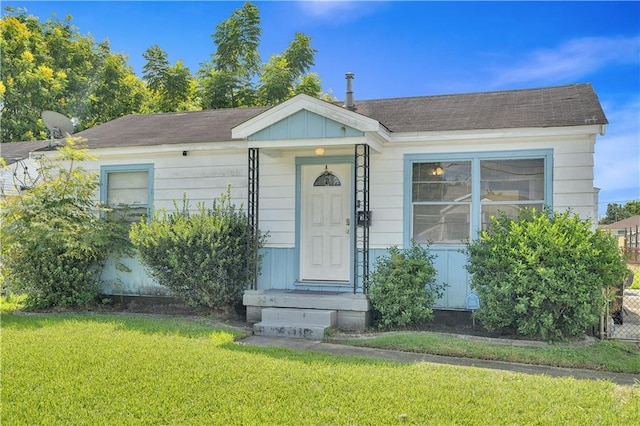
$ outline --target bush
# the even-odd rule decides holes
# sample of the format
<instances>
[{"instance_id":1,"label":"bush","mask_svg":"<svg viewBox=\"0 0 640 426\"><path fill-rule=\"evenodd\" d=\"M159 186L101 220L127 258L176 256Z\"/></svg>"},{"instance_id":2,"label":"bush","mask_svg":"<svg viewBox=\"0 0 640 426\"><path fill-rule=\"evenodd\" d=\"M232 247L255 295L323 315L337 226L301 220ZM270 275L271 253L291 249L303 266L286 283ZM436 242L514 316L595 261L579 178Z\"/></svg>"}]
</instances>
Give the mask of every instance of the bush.
<instances>
[{"instance_id":1,"label":"bush","mask_svg":"<svg viewBox=\"0 0 640 426\"><path fill-rule=\"evenodd\" d=\"M182 208L169 215L165 213L148 223L143 222L132 225L130 233L131 241L139 252L142 262L147 266L150 273L160 284L172 290L175 297L192 306L202 306L212 308L236 308L241 301L243 291L255 272L260 259L254 255L263 244L264 240L263 236L252 236L246 216L241 209L237 209L230 202L230 189L227 194L214 201L212 209L205 209L204 204L199 202L195 215L189 212L188 200L184 199Z\"/></svg>"},{"instance_id":2,"label":"bush","mask_svg":"<svg viewBox=\"0 0 640 426\"><path fill-rule=\"evenodd\" d=\"M428 246L424 247L412 242L412 248L401 251L395 245L389 249L389 257L381 257L376 260L375 270L372 274L369 292L369 297L372 307L372 319L374 324L381 328L400 326L400 327L431 320L433 316L433 306L436 300L441 297L445 286L435 284L436 271L433 265L434 255L430 254Z\"/></svg>"},{"instance_id":3,"label":"bush","mask_svg":"<svg viewBox=\"0 0 640 426\"><path fill-rule=\"evenodd\" d=\"M99 176L74 165L77 161L93 160L76 140L68 138L65 146L60 148L55 162L41 161L40 178L36 185L15 196L9 196L1 201L1 267L6 286L12 291L25 293L27 297L25 304L27 308L71 307L88 305L94 303L98 294L98 281L105 262L110 253L126 251L126 230L122 225L100 219L100 213L103 209L94 201L94 195L99 185ZM65 162L69 167L62 167L60 161Z\"/></svg>"},{"instance_id":4,"label":"bush","mask_svg":"<svg viewBox=\"0 0 640 426\"><path fill-rule=\"evenodd\" d=\"M482 232L480 238L466 245L469 258L467 269L472 275L471 287L478 292L481 303L476 315L488 329L503 329L527 336L538 336L545 340L561 340L584 334L587 328L597 322L606 301L603 291L621 282L627 268L613 238L599 230L593 231L591 223L567 212L562 214L548 211L540 212L524 209L516 221L502 214L492 219L486 231Z\"/></svg>"}]
</instances>

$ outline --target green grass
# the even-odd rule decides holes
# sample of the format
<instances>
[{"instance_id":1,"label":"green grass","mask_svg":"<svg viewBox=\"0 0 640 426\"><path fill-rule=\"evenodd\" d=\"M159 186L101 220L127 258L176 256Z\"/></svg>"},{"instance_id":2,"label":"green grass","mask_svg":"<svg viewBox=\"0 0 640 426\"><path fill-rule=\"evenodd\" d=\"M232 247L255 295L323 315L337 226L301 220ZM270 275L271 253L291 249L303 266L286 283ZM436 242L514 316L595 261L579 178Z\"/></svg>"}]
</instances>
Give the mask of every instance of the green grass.
<instances>
[{"instance_id":1,"label":"green grass","mask_svg":"<svg viewBox=\"0 0 640 426\"><path fill-rule=\"evenodd\" d=\"M547 345L540 347L527 347L515 345L503 345L482 341L422 332L415 333L409 332L388 332L375 337L341 340L343 344L441 355L544 365L573 368L580 368L604 371L640 374L640 348L638 344L616 341L597 341L593 344L584 346L556 345Z\"/></svg>"},{"instance_id":2,"label":"green grass","mask_svg":"<svg viewBox=\"0 0 640 426\"><path fill-rule=\"evenodd\" d=\"M420 363L406 364L272 348L250 347L234 341L238 333L183 319L167 319L118 315L12 315L4 304L1 320L2 357L1 424L34 424L43 425L76 424L275 425L298 424L392 424L402 422L413 424L640 424L640 386L619 386L607 381L594 381L526 375L473 368Z\"/></svg>"}]
</instances>

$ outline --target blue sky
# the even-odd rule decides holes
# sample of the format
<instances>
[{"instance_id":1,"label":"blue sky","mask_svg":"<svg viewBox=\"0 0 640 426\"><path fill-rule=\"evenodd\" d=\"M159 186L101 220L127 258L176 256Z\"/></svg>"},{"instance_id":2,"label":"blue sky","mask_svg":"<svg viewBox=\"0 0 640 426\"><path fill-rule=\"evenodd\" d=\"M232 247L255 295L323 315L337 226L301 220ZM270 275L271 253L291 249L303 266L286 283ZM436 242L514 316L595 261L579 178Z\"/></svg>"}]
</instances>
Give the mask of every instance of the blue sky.
<instances>
[{"instance_id":1,"label":"blue sky","mask_svg":"<svg viewBox=\"0 0 640 426\"><path fill-rule=\"evenodd\" d=\"M345 71L355 72L354 99L366 99L516 89L589 82L593 84L610 122L605 136L597 139L595 161L595 186L601 188L599 209L602 216L609 202L623 203L640 198L640 2L457 2L341 1L271 2L255 1L260 11L263 33L259 50L265 62L271 54L283 51L298 31L312 37L312 46L317 49L315 71L320 75L325 91L331 90L339 99L343 99ZM211 36L217 23L227 18L243 2L191 1L169 2L61 2L3 1L2 6L23 7L43 20L55 13L60 17L71 14L81 34L90 34L98 41L109 39L112 51L128 54L130 66L140 75L144 62L141 54L155 43L167 52L172 63L181 58L194 74L215 50Z\"/></svg>"}]
</instances>

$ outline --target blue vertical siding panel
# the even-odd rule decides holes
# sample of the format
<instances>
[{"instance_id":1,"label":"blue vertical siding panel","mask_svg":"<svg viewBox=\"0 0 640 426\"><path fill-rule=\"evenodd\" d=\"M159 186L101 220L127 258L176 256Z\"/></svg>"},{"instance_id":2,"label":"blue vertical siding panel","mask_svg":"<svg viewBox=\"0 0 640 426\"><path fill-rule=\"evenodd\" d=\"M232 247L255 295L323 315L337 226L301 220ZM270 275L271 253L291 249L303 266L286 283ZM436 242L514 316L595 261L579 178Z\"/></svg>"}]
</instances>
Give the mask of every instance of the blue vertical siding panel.
<instances>
[{"instance_id":1,"label":"blue vertical siding panel","mask_svg":"<svg viewBox=\"0 0 640 426\"><path fill-rule=\"evenodd\" d=\"M324 127L325 118L316 114L310 113L306 115L307 125L307 132L308 130L307 137L310 138L325 138Z\"/></svg>"},{"instance_id":2,"label":"blue vertical siding panel","mask_svg":"<svg viewBox=\"0 0 640 426\"><path fill-rule=\"evenodd\" d=\"M351 137L359 137L364 135L363 132L330 119L310 112L305 110L302 110L274 124L251 135L247 138L249 141L272 140L312 139Z\"/></svg>"},{"instance_id":3,"label":"blue vertical siding panel","mask_svg":"<svg viewBox=\"0 0 640 426\"><path fill-rule=\"evenodd\" d=\"M263 255L261 272L258 278L258 289L262 290L271 289L292 289L295 281L294 272L294 248L262 248L259 253Z\"/></svg>"},{"instance_id":4,"label":"blue vertical siding panel","mask_svg":"<svg viewBox=\"0 0 640 426\"><path fill-rule=\"evenodd\" d=\"M340 123L326 119L325 122L325 137L331 138L335 138L344 137L345 131L342 129L346 128Z\"/></svg>"},{"instance_id":5,"label":"blue vertical siding panel","mask_svg":"<svg viewBox=\"0 0 640 426\"><path fill-rule=\"evenodd\" d=\"M276 123L269 127L270 131L270 140L284 140L289 139L289 123L286 119Z\"/></svg>"},{"instance_id":6,"label":"blue vertical siding panel","mask_svg":"<svg viewBox=\"0 0 640 426\"><path fill-rule=\"evenodd\" d=\"M257 289L262 290L270 289L272 284L271 278L272 276L272 250L263 248L259 250L259 253L262 257L260 271L260 273L257 278Z\"/></svg>"},{"instance_id":7,"label":"blue vertical siding panel","mask_svg":"<svg viewBox=\"0 0 640 426\"><path fill-rule=\"evenodd\" d=\"M286 120L289 128L288 132L288 139L302 139L308 137L310 137L307 128L307 111L303 110L289 116Z\"/></svg>"}]
</instances>

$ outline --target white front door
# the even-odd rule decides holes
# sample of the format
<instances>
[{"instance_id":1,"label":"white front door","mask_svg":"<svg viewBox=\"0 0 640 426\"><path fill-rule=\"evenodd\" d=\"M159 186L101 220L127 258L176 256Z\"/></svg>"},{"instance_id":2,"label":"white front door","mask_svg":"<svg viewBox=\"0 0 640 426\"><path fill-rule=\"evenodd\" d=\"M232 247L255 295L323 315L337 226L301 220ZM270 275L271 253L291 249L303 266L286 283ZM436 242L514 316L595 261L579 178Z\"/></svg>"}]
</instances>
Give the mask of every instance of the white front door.
<instances>
[{"instance_id":1,"label":"white front door","mask_svg":"<svg viewBox=\"0 0 640 426\"><path fill-rule=\"evenodd\" d=\"M300 257L301 279L309 281L349 281L351 268L350 247L350 220L351 164L323 164L321 165L303 165L301 171L301 216Z\"/></svg>"}]
</instances>

